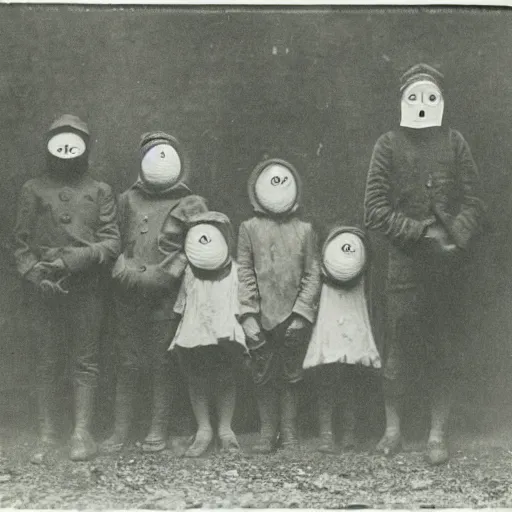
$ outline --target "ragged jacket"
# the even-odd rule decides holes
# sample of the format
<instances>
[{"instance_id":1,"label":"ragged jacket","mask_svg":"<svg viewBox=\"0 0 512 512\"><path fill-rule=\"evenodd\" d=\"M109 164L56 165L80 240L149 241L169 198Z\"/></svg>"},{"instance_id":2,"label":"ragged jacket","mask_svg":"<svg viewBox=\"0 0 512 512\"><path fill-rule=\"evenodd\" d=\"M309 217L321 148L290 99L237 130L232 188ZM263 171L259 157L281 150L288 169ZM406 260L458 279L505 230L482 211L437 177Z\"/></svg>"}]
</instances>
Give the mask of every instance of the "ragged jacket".
<instances>
[{"instance_id":1,"label":"ragged jacket","mask_svg":"<svg viewBox=\"0 0 512 512\"><path fill-rule=\"evenodd\" d=\"M437 221L442 224L455 244L461 249L467 249L475 234L481 233L485 207L479 196L479 175L468 144L458 131L442 127L415 129L401 127L397 130L386 133L379 138L374 148L367 179L365 199L365 223L368 228L380 231L387 236L392 245L392 259L400 258L400 253L409 255L423 235L427 226Z\"/></svg>"},{"instance_id":2,"label":"ragged jacket","mask_svg":"<svg viewBox=\"0 0 512 512\"><path fill-rule=\"evenodd\" d=\"M117 222L116 202L109 185L94 180L87 175L80 178L72 184L65 185L49 176L45 175L26 182L22 189L19 201L17 220L14 232L15 258L20 274L25 275L39 261L52 261L60 257L73 274L89 270L96 265L110 263L118 256L120 248L120 238Z\"/></svg>"},{"instance_id":3,"label":"ragged jacket","mask_svg":"<svg viewBox=\"0 0 512 512\"><path fill-rule=\"evenodd\" d=\"M122 243L122 256L125 262L131 289L123 289L122 285L118 287L118 296L123 300L136 300L145 296L156 298L154 306L156 318L170 318L183 273L187 263L183 248L190 217L207 210L206 202L202 197L192 194L186 185L181 183L165 192L157 194L147 189L139 179L135 184L119 196L119 219Z\"/></svg>"},{"instance_id":4,"label":"ragged jacket","mask_svg":"<svg viewBox=\"0 0 512 512\"><path fill-rule=\"evenodd\" d=\"M286 320L293 312L313 323L317 312L321 286L319 253L317 236L311 224L303 221L296 214L297 208L292 208L290 215L284 217L276 218L265 213L256 201L253 188L259 173L264 169L260 166L256 168L249 181L249 194L256 216L242 223L239 230L237 261L239 268L239 297L241 317L251 314L257 316L264 330L271 330ZM296 177L298 186L301 187L299 177L295 170L290 166Z\"/></svg>"}]
</instances>

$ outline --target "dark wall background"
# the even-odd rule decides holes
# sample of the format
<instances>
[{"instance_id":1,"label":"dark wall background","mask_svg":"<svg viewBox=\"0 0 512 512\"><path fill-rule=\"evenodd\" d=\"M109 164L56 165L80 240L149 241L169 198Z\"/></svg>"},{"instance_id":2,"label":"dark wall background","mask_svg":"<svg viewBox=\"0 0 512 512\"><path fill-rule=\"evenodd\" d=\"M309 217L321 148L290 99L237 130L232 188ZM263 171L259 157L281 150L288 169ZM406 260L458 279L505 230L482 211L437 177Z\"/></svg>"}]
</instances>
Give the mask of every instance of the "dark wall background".
<instances>
[{"instance_id":1,"label":"dark wall background","mask_svg":"<svg viewBox=\"0 0 512 512\"><path fill-rule=\"evenodd\" d=\"M394 10L330 8L319 10L167 9L17 6L0 7L0 225L2 292L0 296L0 403L5 417L19 418L27 408L33 364L18 280L12 265L10 242L18 192L23 182L38 173L43 161L42 137L50 122L58 115L71 111L88 121L93 134L92 168L95 176L112 184L119 193L135 180L138 169L138 140L142 132L161 128L177 135L188 149L195 173L195 191L208 197L211 208L227 212L236 226L251 213L244 186L251 169L262 157L275 156L291 160L305 177L304 212L320 229L332 222L361 223L366 174L373 145L380 134L396 126L399 118L398 78L403 70L421 60L439 67L446 75L446 122L466 135L480 169L493 229L475 250L475 264L463 301L467 306L467 354L464 385L457 402L456 420L460 427L488 429L506 425L512 415L511 286L511 186L509 164L512 159L512 37L510 11L427 9ZM373 275L371 297L376 335L381 340L383 311L382 270L385 263L383 241L375 240L377 255ZM107 365L103 394L108 395L111 365ZM106 328L105 353L110 354L111 330Z\"/></svg>"}]
</instances>

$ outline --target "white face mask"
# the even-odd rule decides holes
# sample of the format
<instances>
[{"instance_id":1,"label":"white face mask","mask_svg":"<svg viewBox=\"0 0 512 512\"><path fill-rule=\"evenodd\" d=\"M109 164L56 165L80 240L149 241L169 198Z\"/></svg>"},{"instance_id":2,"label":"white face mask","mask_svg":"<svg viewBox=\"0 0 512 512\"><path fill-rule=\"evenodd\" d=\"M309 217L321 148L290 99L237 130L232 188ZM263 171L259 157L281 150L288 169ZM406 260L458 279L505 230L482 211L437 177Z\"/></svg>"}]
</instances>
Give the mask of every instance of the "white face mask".
<instances>
[{"instance_id":1,"label":"white face mask","mask_svg":"<svg viewBox=\"0 0 512 512\"><path fill-rule=\"evenodd\" d=\"M425 128L437 126L441 127L444 109L444 100L440 89L433 83L429 81L420 81L412 84L406 88L402 95L401 108L401 126L413 128Z\"/></svg>"},{"instance_id":2,"label":"white face mask","mask_svg":"<svg viewBox=\"0 0 512 512\"><path fill-rule=\"evenodd\" d=\"M54 135L49 141L47 147L48 151L54 156L63 159L72 159L80 156L86 151L86 145L84 140L78 135L74 133L68 133L65 132Z\"/></svg>"},{"instance_id":3,"label":"white face mask","mask_svg":"<svg viewBox=\"0 0 512 512\"><path fill-rule=\"evenodd\" d=\"M324 252L324 264L327 271L332 278L341 282L347 282L359 275L366 263L366 249L360 237L350 232L345 232L338 235L329 242Z\"/></svg>"},{"instance_id":4,"label":"white face mask","mask_svg":"<svg viewBox=\"0 0 512 512\"><path fill-rule=\"evenodd\" d=\"M219 229L210 224L198 224L190 229L187 234L185 242L185 253L190 263L195 267L205 270L216 270L222 268L227 262L229 255L228 247L225 238Z\"/></svg>"},{"instance_id":5,"label":"white face mask","mask_svg":"<svg viewBox=\"0 0 512 512\"><path fill-rule=\"evenodd\" d=\"M144 180L151 185L158 187L167 188L176 184L179 180L181 169L181 160L176 150L171 146L167 144L160 144L153 147L143 156L141 164L141 170Z\"/></svg>"},{"instance_id":6,"label":"white face mask","mask_svg":"<svg viewBox=\"0 0 512 512\"><path fill-rule=\"evenodd\" d=\"M293 173L285 166L278 164L271 164L261 172L257 179L255 186L255 194L258 201L264 209L271 213L280 214L288 212L295 205L297 198L297 184Z\"/></svg>"}]
</instances>

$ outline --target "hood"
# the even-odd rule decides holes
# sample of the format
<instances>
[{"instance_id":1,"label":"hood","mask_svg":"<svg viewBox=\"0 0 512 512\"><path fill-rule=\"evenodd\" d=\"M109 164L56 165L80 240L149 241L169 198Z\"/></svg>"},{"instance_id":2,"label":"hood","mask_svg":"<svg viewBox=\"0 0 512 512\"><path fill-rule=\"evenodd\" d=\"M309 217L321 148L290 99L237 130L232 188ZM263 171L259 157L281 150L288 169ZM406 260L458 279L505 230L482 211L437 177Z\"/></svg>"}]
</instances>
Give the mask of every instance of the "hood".
<instances>
[{"instance_id":1,"label":"hood","mask_svg":"<svg viewBox=\"0 0 512 512\"><path fill-rule=\"evenodd\" d=\"M88 161L90 150L90 134L87 124L78 117L70 114L64 114L53 122L49 128L45 138L45 150L47 166L47 172L57 178L65 180L70 179L74 179L80 176L86 172L88 167ZM85 150L83 154L75 158L69 159L62 159L52 154L48 149L48 143L52 138L60 133L67 133L67 132L76 134L85 142Z\"/></svg>"},{"instance_id":2,"label":"hood","mask_svg":"<svg viewBox=\"0 0 512 512\"><path fill-rule=\"evenodd\" d=\"M371 250L368 237L365 231L358 227L353 226L337 225L330 230L328 235L323 244L322 249L321 268L324 279L334 282L337 286L341 286L339 282L332 280L327 271L324 264L324 258L326 249L330 241L340 234L346 232L355 234L362 240L366 250L366 268L368 268L368 264L371 258ZM350 283L344 283L343 287L350 286ZM359 281L359 275L354 281Z\"/></svg>"},{"instance_id":3,"label":"hood","mask_svg":"<svg viewBox=\"0 0 512 512\"><path fill-rule=\"evenodd\" d=\"M276 214L270 213L261 206L257 199L255 191L256 182L262 171L270 165L275 164L281 165L287 168L291 171L295 178L297 186L297 198L293 207L287 212L279 216L285 217L294 214L299 208L302 195L302 181L295 167L287 161L279 159L270 159L259 163L253 170L248 181L248 193L251 204L255 212L261 214L269 216L277 216Z\"/></svg>"},{"instance_id":4,"label":"hood","mask_svg":"<svg viewBox=\"0 0 512 512\"><path fill-rule=\"evenodd\" d=\"M222 213L213 211L209 211L194 215L189 220L190 224L190 228L202 224L208 224L213 226L221 232L226 241L228 252L228 257L226 263L220 268L211 270L201 269L195 266L189 261L190 267L194 275L198 278L203 280L218 281L223 279L231 273L233 261L233 257L235 248L235 238L232 226L228 217Z\"/></svg>"},{"instance_id":5,"label":"hood","mask_svg":"<svg viewBox=\"0 0 512 512\"><path fill-rule=\"evenodd\" d=\"M189 219L190 227L200 224L210 224L215 226L223 235L227 243L230 256L233 257L235 250L235 237L233 228L230 219L223 213L215 211L206 211L193 216Z\"/></svg>"},{"instance_id":6,"label":"hood","mask_svg":"<svg viewBox=\"0 0 512 512\"><path fill-rule=\"evenodd\" d=\"M180 157L182 166L180 178L178 182L169 188L161 190L156 190L143 181L140 174L137 179L132 188L140 189L145 193L152 196L181 195L187 195L191 193L189 186L190 172L190 161L181 144L177 138L163 132L150 132L142 135L140 145L140 155L141 159L150 148L159 143L163 142L172 146L176 151Z\"/></svg>"}]
</instances>

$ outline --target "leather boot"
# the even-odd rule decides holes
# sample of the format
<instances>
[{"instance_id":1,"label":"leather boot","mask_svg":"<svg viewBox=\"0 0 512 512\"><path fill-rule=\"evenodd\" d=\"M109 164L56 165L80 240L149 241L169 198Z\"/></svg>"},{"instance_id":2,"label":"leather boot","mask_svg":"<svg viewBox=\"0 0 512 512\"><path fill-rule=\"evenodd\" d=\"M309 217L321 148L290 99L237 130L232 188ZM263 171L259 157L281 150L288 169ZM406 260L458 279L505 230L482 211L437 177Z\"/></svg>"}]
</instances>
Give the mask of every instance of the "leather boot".
<instances>
[{"instance_id":1,"label":"leather boot","mask_svg":"<svg viewBox=\"0 0 512 512\"><path fill-rule=\"evenodd\" d=\"M90 459L97 453L97 446L90 432L91 423L93 418L95 389L93 386L83 385L78 385L75 390L75 428L70 441L70 459L74 461L85 461Z\"/></svg>"},{"instance_id":2,"label":"leather boot","mask_svg":"<svg viewBox=\"0 0 512 512\"><path fill-rule=\"evenodd\" d=\"M258 405L260 420L260 437L257 443L252 446L252 452L260 454L267 454L272 452L275 448L278 427L279 415L279 396L274 383L270 382L265 385L256 387L256 396Z\"/></svg>"},{"instance_id":3,"label":"leather boot","mask_svg":"<svg viewBox=\"0 0 512 512\"><path fill-rule=\"evenodd\" d=\"M119 374L116 388L115 407L115 418L113 434L100 445L100 451L103 453L114 453L120 451L126 443L128 439L133 413L133 404L138 372L134 370L121 370Z\"/></svg>"},{"instance_id":4,"label":"leather boot","mask_svg":"<svg viewBox=\"0 0 512 512\"><path fill-rule=\"evenodd\" d=\"M297 427L297 417L298 401L297 384L288 384L283 387L281 394L281 423L280 434L283 448L290 450L295 450L299 448L299 443Z\"/></svg>"},{"instance_id":5,"label":"leather boot","mask_svg":"<svg viewBox=\"0 0 512 512\"><path fill-rule=\"evenodd\" d=\"M153 405L152 420L150 430L143 443L142 448L143 452L158 452L164 450L167 444L167 434L170 410L170 401L168 381L169 372L163 369L155 374L153 389Z\"/></svg>"},{"instance_id":6,"label":"leather boot","mask_svg":"<svg viewBox=\"0 0 512 512\"><path fill-rule=\"evenodd\" d=\"M44 383L38 387L37 392L38 419L39 423L39 436L36 447L30 459L33 464L41 464L49 453L56 449L57 441L57 432L55 428L53 416L54 410L55 391L54 386L49 383Z\"/></svg>"}]
</instances>

